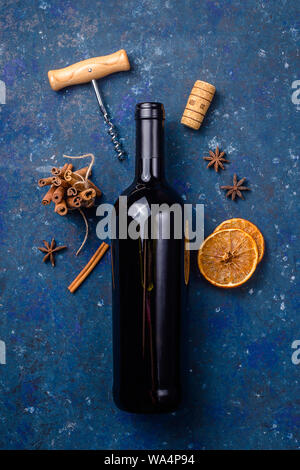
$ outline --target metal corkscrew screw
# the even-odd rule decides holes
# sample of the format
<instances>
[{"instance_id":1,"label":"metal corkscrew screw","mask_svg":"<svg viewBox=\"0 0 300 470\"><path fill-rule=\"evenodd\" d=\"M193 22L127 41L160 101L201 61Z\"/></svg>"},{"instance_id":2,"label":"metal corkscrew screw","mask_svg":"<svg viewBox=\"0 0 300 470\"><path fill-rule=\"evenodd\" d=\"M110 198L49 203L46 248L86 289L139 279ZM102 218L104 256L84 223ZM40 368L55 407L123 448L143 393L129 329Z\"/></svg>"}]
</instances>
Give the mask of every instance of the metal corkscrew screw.
<instances>
[{"instance_id":1,"label":"metal corkscrew screw","mask_svg":"<svg viewBox=\"0 0 300 470\"><path fill-rule=\"evenodd\" d=\"M107 131L110 136L119 160L121 161L125 159L125 153L122 148L122 146L118 138L118 134L117 134L115 126L113 124L110 119L107 111L104 105L96 80L93 79L92 82L93 87L96 95L99 106L104 118L105 123L108 127Z\"/></svg>"},{"instance_id":2,"label":"metal corkscrew screw","mask_svg":"<svg viewBox=\"0 0 300 470\"><path fill-rule=\"evenodd\" d=\"M103 115L105 123L108 127L107 131L110 136L119 160L120 161L125 160L125 152L124 152L115 127L111 120L103 102L96 80L116 72L125 71L130 70L130 64L125 50L122 49L114 53L106 56L97 57L85 60L61 69L55 70L49 70L48 75L50 85L53 90L57 91L67 86L90 82L92 83L100 109Z\"/></svg>"},{"instance_id":3,"label":"metal corkscrew screw","mask_svg":"<svg viewBox=\"0 0 300 470\"><path fill-rule=\"evenodd\" d=\"M104 118L108 126L108 133L111 137L116 152L119 160L121 161L125 159L126 155L122 148L122 145L119 140L118 137L117 133L113 124L109 119L107 115L104 115Z\"/></svg>"}]
</instances>

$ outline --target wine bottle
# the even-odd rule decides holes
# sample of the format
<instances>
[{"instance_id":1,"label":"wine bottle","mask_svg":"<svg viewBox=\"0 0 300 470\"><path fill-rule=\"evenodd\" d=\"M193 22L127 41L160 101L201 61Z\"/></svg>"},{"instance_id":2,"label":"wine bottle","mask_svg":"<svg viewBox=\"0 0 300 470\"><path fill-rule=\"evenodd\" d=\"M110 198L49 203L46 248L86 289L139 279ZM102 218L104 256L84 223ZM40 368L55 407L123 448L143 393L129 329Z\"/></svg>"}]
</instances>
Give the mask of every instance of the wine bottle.
<instances>
[{"instance_id":1,"label":"wine bottle","mask_svg":"<svg viewBox=\"0 0 300 470\"><path fill-rule=\"evenodd\" d=\"M119 408L130 412L143 413L170 412L177 408L181 399L181 349L180 326L185 292L183 220L176 221L172 210L166 210L175 204L182 211L183 205L181 198L167 184L164 175L164 106L160 103L147 102L136 105L136 171L134 180L130 187L122 193L122 202L126 196L127 208L123 208L120 197L115 204L117 233L116 239L112 241L112 269L113 327L114 380L113 389L114 401ZM127 229L127 237L119 226L121 218ZM158 205L163 209L159 213L151 210ZM130 235L130 227L134 229L135 236ZM176 235L178 228L182 235Z\"/></svg>"}]
</instances>

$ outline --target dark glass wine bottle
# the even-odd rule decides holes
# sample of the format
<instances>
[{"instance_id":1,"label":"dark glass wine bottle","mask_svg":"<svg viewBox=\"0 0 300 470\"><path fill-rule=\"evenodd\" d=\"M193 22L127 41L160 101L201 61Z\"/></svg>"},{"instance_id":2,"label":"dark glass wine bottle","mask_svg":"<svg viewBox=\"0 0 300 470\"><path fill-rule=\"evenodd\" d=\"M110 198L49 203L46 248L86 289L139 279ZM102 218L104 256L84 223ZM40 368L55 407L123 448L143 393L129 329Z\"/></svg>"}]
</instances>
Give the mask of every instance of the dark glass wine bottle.
<instances>
[{"instance_id":1,"label":"dark glass wine bottle","mask_svg":"<svg viewBox=\"0 0 300 470\"><path fill-rule=\"evenodd\" d=\"M183 205L181 198L167 184L164 177L164 106L160 103L141 103L136 106L136 174L132 185L121 195L127 197L127 210L122 209L120 199L115 203L117 234L117 238L112 241L113 331L114 375L113 393L115 402L119 408L130 412L143 413L170 412L177 408L181 399L180 368L181 349L180 326L185 290L183 221L181 221L182 236L178 239L175 235L175 218L173 212L165 208L155 214L151 209L153 204L164 204L166 208L176 204L182 209ZM119 225L121 217L128 230L130 225L134 227L139 235L133 238L121 236ZM151 233L151 225L155 229Z\"/></svg>"}]
</instances>

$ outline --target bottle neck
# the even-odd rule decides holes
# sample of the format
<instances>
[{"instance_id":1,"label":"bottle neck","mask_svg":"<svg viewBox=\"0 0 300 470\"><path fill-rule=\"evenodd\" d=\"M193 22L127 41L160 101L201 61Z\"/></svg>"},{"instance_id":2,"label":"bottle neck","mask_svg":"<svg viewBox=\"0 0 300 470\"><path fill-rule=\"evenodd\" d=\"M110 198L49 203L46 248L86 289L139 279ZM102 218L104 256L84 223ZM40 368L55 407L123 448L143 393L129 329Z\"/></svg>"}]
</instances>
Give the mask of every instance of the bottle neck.
<instances>
[{"instance_id":1,"label":"bottle neck","mask_svg":"<svg viewBox=\"0 0 300 470\"><path fill-rule=\"evenodd\" d=\"M164 179L164 119L155 119L136 119L136 164L135 177L137 181L143 183L156 182Z\"/></svg>"}]
</instances>

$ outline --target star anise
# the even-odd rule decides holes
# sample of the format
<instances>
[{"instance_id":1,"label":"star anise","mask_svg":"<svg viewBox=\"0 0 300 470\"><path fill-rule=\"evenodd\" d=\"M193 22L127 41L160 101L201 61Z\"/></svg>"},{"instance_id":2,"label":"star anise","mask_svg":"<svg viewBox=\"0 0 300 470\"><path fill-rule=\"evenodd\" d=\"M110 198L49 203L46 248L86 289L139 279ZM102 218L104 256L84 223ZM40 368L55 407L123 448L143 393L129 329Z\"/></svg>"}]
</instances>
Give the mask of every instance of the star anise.
<instances>
[{"instance_id":1,"label":"star anise","mask_svg":"<svg viewBox=\"0 0 300 470\"><path fill-rule=\"evenodd\" d=\"M210 161L208 162L207 168L214 166L215 171L218 172L219 168L219 167L224 170L225 169L223 163L223 162L228 163L230 162L228 160L224 158L225 153L223 150L221 153L217 145L215 152L214 152L210 150L209 151L210 156L204 157L203 156L204 160Z\"/></svg>"},{"instance_id":2,"label":"star anise","mask_svg":"<svg viewBox=\"0 0 300 470\"><path fill-rule=\"evenodd\" d=\"M54 239L52 239L51 244L50 244L44 240L43 241L44 244L46 248L42 247L38 247L38 248L41 252L46 253L46 254L43 259L43 262L45 262L50 259L52 265L54 268L55 264L54 253L66 248L68 247L66 246L57 246L56 248L56 243Z\"/></svg>"},{"instance_id":3,"label":"star anise","mask_svg":"<svg viewBox=\"0 0 300 470\"><path fill-rule=\"evenodd\" d=\"M221 186L221 189L226 190L227 190L226 197L229 197L231 194L231 199L235 201L236 196L240 197L240 198L244 199L243 194L242 196L242 191L250 190L251 189L243 185L243 184L246 179L245 177L243 178L239 181L237 180L237 176L235 173L233 179L233 184L232 186L228 185L224 186Z\"/></svg>"}]
</instances>

